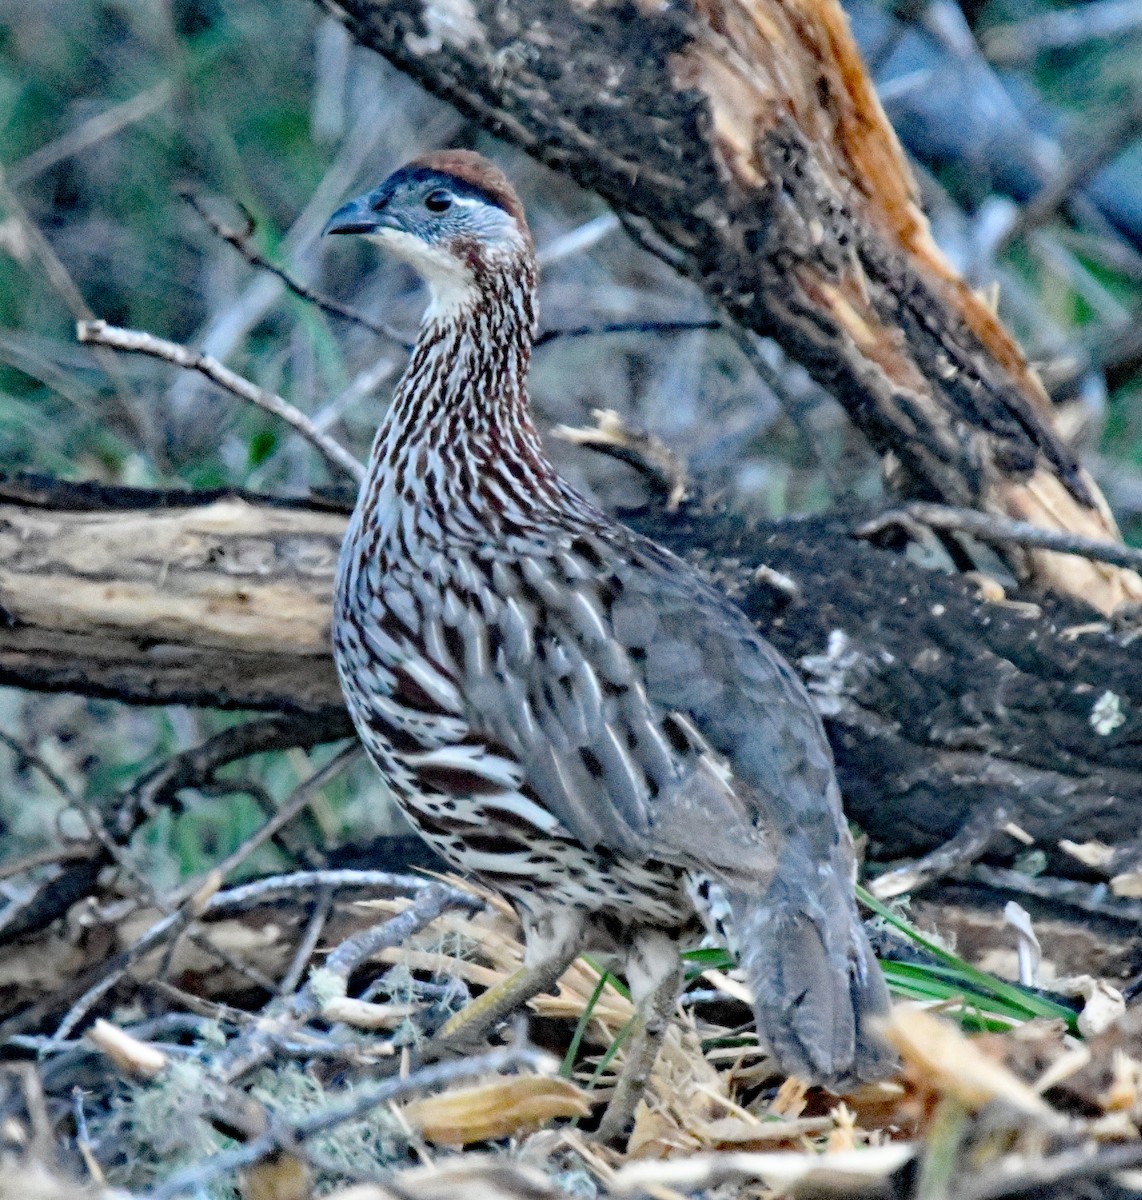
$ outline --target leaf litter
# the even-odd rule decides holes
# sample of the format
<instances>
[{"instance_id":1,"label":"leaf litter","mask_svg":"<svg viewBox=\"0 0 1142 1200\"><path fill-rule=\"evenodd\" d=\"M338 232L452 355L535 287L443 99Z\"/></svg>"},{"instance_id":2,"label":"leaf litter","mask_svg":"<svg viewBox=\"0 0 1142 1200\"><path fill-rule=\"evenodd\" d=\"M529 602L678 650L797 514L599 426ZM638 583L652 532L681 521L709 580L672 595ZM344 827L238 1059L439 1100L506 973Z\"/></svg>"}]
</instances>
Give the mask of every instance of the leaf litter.
<instances>
[{"instance_id":1,"label":"leaf litter","mask_svg":"<svg viewBox=\"0 0 1142 1200\"><path fill-rule=\"evenodd\" d=\"M593 1142L590 1132L621 1068L634 1008L624 986L585 957L573 964L553 991L529 1002L529 1042L518 1025L507 1043L437 1067L416 1066L416 1047L469 996L506 978L523 962L522 931L504 901L464 881L448 877L433 885L452 899L428 921L412 921L427 892L333 903L325 935L309 959L309 983L258 1005L240 971L205 967L212 930L238 958L249 953L271 977L286 972L305 930L280 907L193 917L202 941L154 947L131 963L131 983L68 1038L23 1037L40 1062L12 1065L0 1163L0 1200L57 1195L164 1200L182 1195L248 1200L382 1200L411 1197L771 1197L790 1195L967 1197L1038 1195L1050 1176L1129 1179L1132 1162L1142 1167L1142 1016L1129 1009L1084 1041L1066 1007L969 967L940 946L933 967L895 978L899 997L884 1032L901 1058L897 1077L838 1097L781 1076L756 1042L741 982L724 956L706 950L690 954L692 973L623 1152ZM341 985L328 986L335 954L397 920L410 922L411 935L339 967ZM990 1002L997 1031L970 1035ZM137 941L155 916L134 911L131 924ZM891 911L889 923L912 934L907 922ZM916 1000L927 980L937 994Z\"/></svg>"}]
</instances>

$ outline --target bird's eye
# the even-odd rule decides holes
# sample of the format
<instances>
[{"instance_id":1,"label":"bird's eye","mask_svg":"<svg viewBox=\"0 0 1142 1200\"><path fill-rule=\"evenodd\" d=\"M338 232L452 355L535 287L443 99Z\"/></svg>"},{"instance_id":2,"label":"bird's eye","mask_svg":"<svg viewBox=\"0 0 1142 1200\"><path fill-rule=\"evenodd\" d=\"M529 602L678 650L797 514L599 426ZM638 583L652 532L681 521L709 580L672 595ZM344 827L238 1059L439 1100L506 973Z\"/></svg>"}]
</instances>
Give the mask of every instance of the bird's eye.
<instances>
[{"instance_id":1,"label":"bird's eye","mask_svg":"<svg viewBox=\"0 0 1142 1200\"><path fill-rule=\"evenodd\" d=\"M453 198L449 192L441 188L428 194L424 200L425 207L430 211L436 213L441 213L445 211L451 206Z\"/></svg>"}]
</instances>

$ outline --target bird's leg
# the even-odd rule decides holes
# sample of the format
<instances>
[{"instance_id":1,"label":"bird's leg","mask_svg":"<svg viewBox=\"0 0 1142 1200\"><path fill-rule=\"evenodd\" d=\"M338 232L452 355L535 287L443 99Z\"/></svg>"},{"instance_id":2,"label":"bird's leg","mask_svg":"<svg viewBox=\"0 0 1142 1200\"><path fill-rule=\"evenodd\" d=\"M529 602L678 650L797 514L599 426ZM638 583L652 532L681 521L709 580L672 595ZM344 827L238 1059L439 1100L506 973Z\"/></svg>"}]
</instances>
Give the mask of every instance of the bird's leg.
<instances>
[{"instance_id":1,"label":"bird's leg","mask_svg":"<svg viewBox=\"0 0 1142 1200\"><path fill-rule=\"evenodd\" d=\"M661 931L645 931L636 936L627 965L627 976L632 998L637 1006L636 1019L630 1044L616 1088L596 1134L598 1141L611 1142L625 1135L648 1082L683 986L684 972L676 940Z\"/></svg>"},{"instance_id":2,"label":"bird's leg","mask_svg":"<svg viewBox=\"0 0 1142 1200\"><path fill-rule=\"evenodd\" d=\"M425 1057L435 1057L481 1040L499 1022L536 995L551 990L582 951L584 938L581 915L574 909L551 909L537 916L525 917L526 945L524 966L489 989L451 1018L425 1047Z\"/></svg>"}]
</instances>

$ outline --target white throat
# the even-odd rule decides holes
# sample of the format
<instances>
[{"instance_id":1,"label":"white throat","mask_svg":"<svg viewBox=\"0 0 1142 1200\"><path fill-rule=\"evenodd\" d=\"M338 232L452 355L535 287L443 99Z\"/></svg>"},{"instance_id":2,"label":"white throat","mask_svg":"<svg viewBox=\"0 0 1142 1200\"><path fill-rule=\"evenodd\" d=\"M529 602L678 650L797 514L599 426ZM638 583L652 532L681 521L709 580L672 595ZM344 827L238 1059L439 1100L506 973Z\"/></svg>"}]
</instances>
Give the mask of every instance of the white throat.
<instances>
[{"instance_id":1,"label":"white throat","mask_svg":"<svg viewBox=\"0 0 1142 1200\"><path fill-rule=\"evenodd\" d=\"M430 289L430 302L425 314L425 319L445 319L476 302L477 293L472 272L454 257L442 250L428 245L420 239L406 232L392 229L380 229L376 233L365 235L368 240L393 253L407 262L424 278Z\"/></svg>"}]
</instances>

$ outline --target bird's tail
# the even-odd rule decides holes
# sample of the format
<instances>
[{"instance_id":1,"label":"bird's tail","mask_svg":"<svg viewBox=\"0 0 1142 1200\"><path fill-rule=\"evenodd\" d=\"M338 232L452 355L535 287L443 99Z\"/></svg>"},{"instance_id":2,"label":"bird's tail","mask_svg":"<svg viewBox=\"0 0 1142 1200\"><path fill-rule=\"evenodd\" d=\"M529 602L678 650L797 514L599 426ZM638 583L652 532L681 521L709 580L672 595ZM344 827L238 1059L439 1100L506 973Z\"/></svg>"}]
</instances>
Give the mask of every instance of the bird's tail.
<instances>
[{"instance_id":1,"label":"bird's tail","mask_svg":"<svg viewBox=\"0 0 1142 1200\"><path fill-rule=\"evenodd\" d=\"M759 1040L769 1047L783 1071L812 1083L836 1088L881 1078L892 1071L895 1058L875 1029L877 1019L888 1015L889 1003L886 985L856 910L851 887L843 872L824 882L824 894L809 891L804 878L790 879L780 871L763 896L735 894L730 897L741 965L752 988Z\"/></svg>"}]
</instances>

